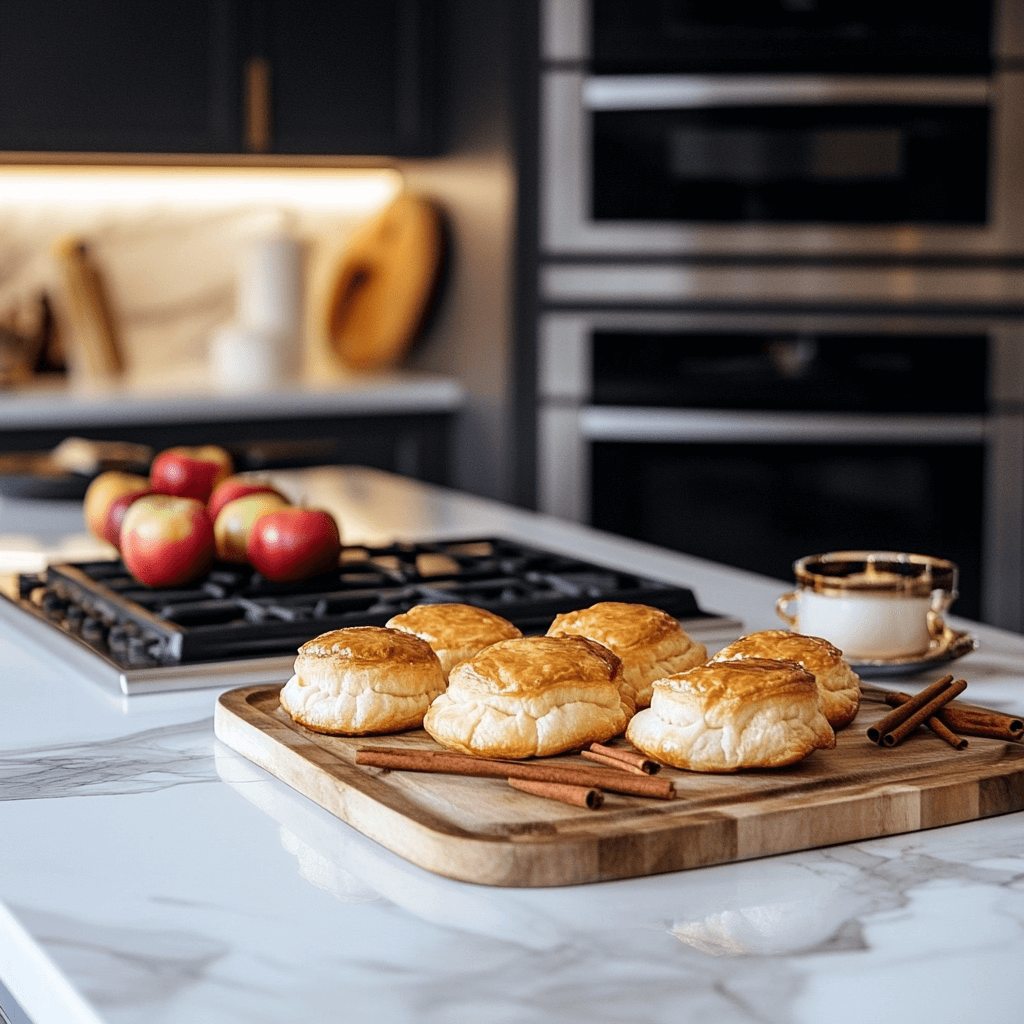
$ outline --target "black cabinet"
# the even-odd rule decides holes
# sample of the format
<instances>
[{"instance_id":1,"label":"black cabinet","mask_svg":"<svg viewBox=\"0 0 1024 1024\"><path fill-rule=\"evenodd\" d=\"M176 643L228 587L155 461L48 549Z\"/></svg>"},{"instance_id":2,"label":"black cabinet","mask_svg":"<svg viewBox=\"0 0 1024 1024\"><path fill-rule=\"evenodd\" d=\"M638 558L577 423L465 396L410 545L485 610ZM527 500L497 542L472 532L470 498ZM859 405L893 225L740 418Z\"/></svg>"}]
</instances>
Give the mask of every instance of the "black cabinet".
<instances>
[{"instance_id":1,"label":"black cabinet","mask_svg":"<svg viewBox=\"0 0 1024 1024\"><path fill-rule=\"evenodd\" d=\"M237 7L228 0L178 0L173 4L106 2L99 0L35 0L0 4L0 150L215 152L232 150L238 147L239 85L237 73Z\"/></svg>"},{"instance_id":2,"label":"black cabinet","mask_svg":"<svg viewBox=\"0 0 1024 1024\"><path fill-rule=\"evenodd\" d=\"M125 0L35 0L0 5L0 151L167 153L237 153L427 155L435 151L435 0L289 0L177 0L176 4L130 3Z\"/></svg>"},{"instance_id":3,"label":"black cabinet","mask_svg":"<svg viewBox=\"0 0 1024 1024\"><path fill-rule=\"evenodd\" d=\"M266 0L252 52L268 62L270 107L269 139L272 150L283 154L382 153L397 155L424 155L432 152L434 135L434 8L421 0L376 0L372 3L327 3L319 0Z\"/></svg>"}]
</instances>

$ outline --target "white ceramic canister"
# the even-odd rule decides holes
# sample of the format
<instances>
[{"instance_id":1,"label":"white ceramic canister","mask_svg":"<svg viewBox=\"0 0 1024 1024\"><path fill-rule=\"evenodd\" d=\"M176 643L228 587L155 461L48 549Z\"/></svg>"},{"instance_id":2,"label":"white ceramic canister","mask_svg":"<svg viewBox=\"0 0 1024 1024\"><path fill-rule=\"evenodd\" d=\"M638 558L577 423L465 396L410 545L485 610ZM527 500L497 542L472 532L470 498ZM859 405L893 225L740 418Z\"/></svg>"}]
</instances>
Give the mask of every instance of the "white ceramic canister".
<instances>
[{"instance_id":1,"label":"white ceramic canister","mask_svg":"<svg viewBox=\"0 0 1024 1024\"><path fill-rule=\"evenodd\" d=\"M808 556L793 564L799 589L779 597L777 614L799 633L826 638L841 650L847 658L856 661L886 660L923 655L941 636L945 626L941 616L956 598L957 568L952 562L930 556L880 551L850 551ZM795 614L789 610L795 604Z\"/></svg>"},{"instance_id":2,"label":"white ceramic canister","mask_svg":"<svg viewBox=\"0 0 1024 1024\"><path fill-rule=\"evenodd\" d=\"M280 385L287 375L284 355L286 347L281 336L271 331L249 328L230 323L215 333L210 342L208 358L211 383L217 390L232 394L242 394L272 389Z\"/></svg>"},{"instance_id":3,"label":"white ceramic canister","mask_svg":"<svg viewBox=\"0 0 1024 1024\"><path fill-rule=\"evenodd\" d=\"M304 302L303 250L300 241L286 234L282 233L254 240L243 256L239 267L236 320L240 328L275 340L281 350L278 359L278 375L285 378L295 377L299 369Z\"/></svg>"}]
</instances>

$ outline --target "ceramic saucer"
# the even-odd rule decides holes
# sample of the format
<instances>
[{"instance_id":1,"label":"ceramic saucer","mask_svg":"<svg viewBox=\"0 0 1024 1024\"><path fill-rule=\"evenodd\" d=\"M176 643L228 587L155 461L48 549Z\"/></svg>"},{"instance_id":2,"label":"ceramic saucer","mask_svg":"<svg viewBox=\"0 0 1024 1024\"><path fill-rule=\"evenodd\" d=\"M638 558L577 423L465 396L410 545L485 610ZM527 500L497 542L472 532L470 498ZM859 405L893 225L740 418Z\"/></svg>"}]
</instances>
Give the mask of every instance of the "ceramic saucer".
<instances>
[{"instance_id":1,"label":"ceramic saucer","mask_svg":"<svg viewBox=\"0 0 1024 1024\"><path fill-rule=\"evenodd\" d=\"M955 630L947 625L940 637L934 639L925 653L898 658L857 661L851 660L851 666L861 677L868 678L896 677L914 674L962 657L977 648L978 644L977 640L964 631Z\"/></svg>"}]
</instances>

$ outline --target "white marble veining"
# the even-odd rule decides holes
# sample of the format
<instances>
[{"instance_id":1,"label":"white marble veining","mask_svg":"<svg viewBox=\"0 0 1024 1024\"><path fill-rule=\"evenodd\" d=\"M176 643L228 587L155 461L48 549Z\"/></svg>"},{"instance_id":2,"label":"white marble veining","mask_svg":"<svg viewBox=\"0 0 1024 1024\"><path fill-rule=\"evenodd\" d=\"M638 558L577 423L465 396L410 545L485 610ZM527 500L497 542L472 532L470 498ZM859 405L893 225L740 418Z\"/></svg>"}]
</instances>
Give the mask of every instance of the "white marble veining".
<instances>
[{"instance_id":1,"label":"white marble veining","mask_svg":"<svg viewBox=\"0 0 1024 1024\"><path fill-rule=\"evenodd\" d=\"M576 887L508 890L455 882L424 872L367 839L213 739L213 690L162 694L109 703L77 677L37 658L9 635L0 638L0 978L36 1024L260 1024L279 1021L453 1024L671 1024L696 1020L714 1024L842 1024L864 1020L1021 1022L1020 966L1024 961L1024 814L1013 814L964 825L695 871ZM509 533L692 584L704 605L740 615L752 629L773 624L773 602L782 584L368 471L290 474L290 485L335 503L350 537ZM981 648L960 663L976 701L1024 712L1024 638L974 626Z\"/></svg>"},{"instance_id":2,"label":"white marble veining","mask_svg":"<svg viewBox=\"0 0 1024 1024\"><path fill-rule=\"evenodd\" d=\"M0 791L3 801L49 799L83 796L105 796L152 792L173 786L216 779L208 743L209 723L205 717L194 722L164 726L122 736L90 742L62 743L0 752Z\"/></svg>"}]
</instances>

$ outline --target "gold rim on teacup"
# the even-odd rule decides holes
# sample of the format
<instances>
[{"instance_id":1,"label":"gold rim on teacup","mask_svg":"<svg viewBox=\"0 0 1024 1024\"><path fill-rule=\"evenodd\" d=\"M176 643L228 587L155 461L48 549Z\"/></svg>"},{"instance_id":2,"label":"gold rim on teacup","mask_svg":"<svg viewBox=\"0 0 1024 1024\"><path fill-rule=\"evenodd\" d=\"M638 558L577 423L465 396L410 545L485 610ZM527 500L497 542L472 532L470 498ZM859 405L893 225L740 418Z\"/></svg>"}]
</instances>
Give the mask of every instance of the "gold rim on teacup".
<instances>
[{"instance_id":1,"label":"gold rim on teacup","mask_svg":"<svg viewBox=\"0 0 1024 1024\"><path fill-rule=\"evenodd\" d=\"M855 593L868 593L926 597L938 590L948 594L947 608L957 596L957 567L952 561L932 556L898 552L860 550L833 552L803 557L794 563L793 570L799 586L818 593L834 596Z\"/></svg>"}]
</instances>

